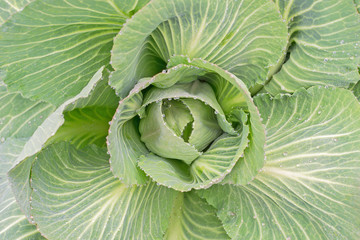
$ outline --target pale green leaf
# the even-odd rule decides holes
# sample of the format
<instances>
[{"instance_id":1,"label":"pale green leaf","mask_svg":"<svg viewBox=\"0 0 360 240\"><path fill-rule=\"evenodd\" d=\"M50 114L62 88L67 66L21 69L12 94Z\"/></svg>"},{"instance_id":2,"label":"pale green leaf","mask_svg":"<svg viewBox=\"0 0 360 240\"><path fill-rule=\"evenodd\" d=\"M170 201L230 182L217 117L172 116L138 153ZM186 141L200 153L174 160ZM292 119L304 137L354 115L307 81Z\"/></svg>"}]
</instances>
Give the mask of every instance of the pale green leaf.
<instances>
[{"instance_id":1,"label":"pale green leaf","mask_svg":"<svg viewBox=\"0 0 360 240\"><path fill-rule=\"evenodd\" d=\"M301 87L309 87L315 85L328 85L342 87L348 87L350 83L356 83L359 78L357 66L360 62L360 41L359 43L360 30L359 26L360 16L354 7L354 0L321 0L317 1L309 0L294 0L290 1L282 0L277 0L276 3L281 13L289 28L289 44L288 55L285 63L280 62L278 68L280 70L270 81L266 86L265 90L274 95L280 92L293 92Z\"/></svg>"},{"instance_id":2,"label":"pale green leaf","mask_svg":"<svg viewBox=\"0 0 360 240\"><path fill-rule=\"evenodd\" d=\"M249 145L244 152L244 158L240 159L225 181L235 184L245 184L252 180L264 164L264 154L265 132L263 127L258 109L254 104L250 94L243 82L234 75L222 69L216 65L200 59L192 59L189 64L201 68L207 69L211 73L203 78L212 85L216 95L219 96L226 95L226 91L224 94L224 89L229 92L230 97L234 97L233 101L220 101L219 104L224 104L231 103L235 108L239 103L238 107L242 107L244 111L248 112L249 118L248 124L250 128L249 139ZM221 107L227 109L226 106L221 105ZM220 77L214 77L214 74L218 75ZM239 94L234 94L237 92L233 89L235 88ZM219 79L223 79L220 82ZM230 82L231 86L228 86Z\"/></svg>"},{"instance_id":3,"label":"pale green leaf","mask_svg":"<svg viewBox=\"0 0 360 240\"><path fill-rule=\"evenodd\" d=\"M46 116L43 117L45 119L37 128L29 138L20 154L17 157L17 162L22 160L29 156L33 155L39 151L50 137L54 135L59 128L64 122L64 118L63 113L68 106L75 103L77 100L88 97L95 88L96 85L101 79L103 68L102 66L95 74L85 87L80 91L80 93L65 102L57 108L52 110L54 111ZM38 114L40 119L43 118L41 114Z\"/></svg>"},{"instance_id":4,"label":"pale green leaf","mask_svg":"<svg viewBox=\"0 0 360 240\"><path fill-rule=\"evenodd\" d=\"M106 67L102 73L101 81L97 82L95 87L91 94L87 97L78 99L77 101L66 107L66 111L70 111L78 108L91 107L100 107L113 108L117 108L120 100L116 95L114 90L108 85L109 76L110 72Z\"/></svg>"},{"instance_id":5,"label":"pale green leaf","mask_svg":"<svg viewBox=\"0 0 360 240\"><path fill-rule=\"evenodd\" d=\"M229 239L223 227L221 222L216 215L216 209L206 203L206 201L200 198L193 192L187 193L178 193L175 201L170 219L168 228L164 237L165 240L175 240L198 239L213 240L217 239L222 240Z\"/></svg>"},{"instance_id":6,"label":"pale green leaf","mask_svg":"<svg viewBox=\"0 0 360 240\"><path fill-rule=\"evenodd\" d=\"M147 115L140 120L139 128L139 132L141 136L141 140L146 146L149 151L162 157L167 158L175 158L183 161L187 164L191 164L201 153L192 145L186 142L180 137L175 134L167 125L162 116L162 103L155 102L150 104L146 109Z\"/></svg>"},{"instance_id":7,"label":"pale green leaf","mask_svg":"<svg viewBox=\"0 0 360 240\"><path fill-rule=\"evenodd\" d=\"M16 164L23 159L36 153L49 138L54 135L58 128L63 124L64 120L63 111L84 105L87 98L91 92L96 90L97 97L101 96L108 101L109 105L114 106L114 98L117 99L114 94L109 91L109 86L105 87L106 81L100 81L103 68L101 68L94 76L78 95L68 100L57 108L51 104L37 100L35 101L22 97L20 93L9 93L9 92L3 82L0 83L0 101L1 105L0 110L0 142L4 142L8 138L27 138L27 141L22 152L18 155ZM96 83L100 83L98 87L94 90ZM94 98L91 102L95 103L98 101ZM105 93L110 95L105 96L99 93Z\"/></svg>"},{"instance_id":8,"label":"pale green leaf","mask_svg":"<svg viewBox=\"0 0 360 240\"><path fill-rule=\"evenodd\" d=\"M34 0L4 0L0 2L0 26L6 21L13 15L18 12L22 11L24 7Z\"/></svg>"},{"instance_id":9,"label":"pale green leaf","mask_svg":"<svg viewBox=\"0 0 360 240\"><path fill-rule=\"evenodd\" d=\"M151 2L141 10L141 14L137 14L129 20L115 39L112 57L112 64L115 70L110 83L122 97L126 96L139 78L150 77L164 69L168 60L173 55L186 55L191 58L202 58L217 64L223 68L232 72L249 86L259 83L264 83L272 65L276 63L282 55L282 51L287 45L287 32L286 25L281 19L273 2L266 0L259 0L255 1L249 0L234 1L230 0L176 0L165 1L156 0Z\"/></svg>"},{"instance_id":10,"label":"pale green leaf","mask_svg":"<svg viewBox=\"0 0 360 240\"><path fill-rule=\"evenodd\" d=\"M33 166L31 176L31 185L33 189L31 205L31 212L39 229L47 238L63 240L68 239L162 239L167 226L176 192L170 189L158 186L154 183L139 187L128 187L115 178L109 169L108 157L106 150L93 146L88 146L80 150L66 143L52 145L40 152Z\"/></svg>"},{"instance_id":11,"label":"pale green leaf","mask_svg":"<svg viewBox=\"0 0 360 240\"><path fill-rule=\"evenodd\" d=\"M357 97L357 98L360 102L360 81L358 81L356 85L355 83L354 87L353 85L351 89L356 97Z\"/></svg>"},{"instance_id":12,"label":"pale green leaf","mask_svg":"<svg viewBox=\"0 0 360 240\"><path fill-rule=\"evenodd\" d=\"M220 135L221 135L222 131L218 123L216 118L216 114L214 114L214 110L209 106L198 100L186 99L181 99L186 105L189 109L194 119L192 126L193 129L189 138L188 141L190 144L194 145L197 150L202 151L214 140Z\"/></svg>"},{"instance_id":13,"label":"pale green leaf","mask_svg":"<svg viewBox=\"0 0 360 240\"><path fill-rule=\"evenodd\" d=\"M108 123L112 118L115 112L116 108L109 108L101 106L99 107L90 107L78 108L64 113L64 122L62 126L57 131L55 136L50 139L48 143L63 141L68 141L77 146L77 147L81 147L86 145L93 144L104 147L106 144L106 136L108 135L109 123Z\"/></svg>"},{"instance_id":14,"label":"pale green leaf","mask_svg":"<svg viewBox=\"0 0 360 240\"><path fill-rule=\"evenodd\" d=\"M358 12L360 11L360 0L354 0L355 6Z\"/></svg>"},{"instance_id":15,"label":"pale green leaf","mask_svg":"<svg viewBox=\"0 0 360 240\"><path fill-rule=\"evenodd\" d=\"M60 141L63 139L70 139L75 141L80 147L83 142L91 142L92 139L82 138L95 131L95 124L99 123L88 118L89 122L84 122L81 124L92 124L91 129L81 127L73 130L70 126L76 126L77 122L73 120L69 114L65 114L65 120L62 113L67 109L71 109L75 106L79 107L86 103L93 107L100 103L102 103L92 96L97 93L110 93L104 90L105 85L102 83L106 81L100 81L102 68L94 77L78 96L68 101L48 116L50 117L45 116L46 120L41 124L35 132L30 132L33 134L23 141L25 141L20 152L16 156L16 161L14 162L14 166L9 173L9 179L12 184L12 189L20 206L30 221L32 221L29 211L30 207L30 193L31 191L29 183L30 171L35 155L31 156L39 151L45 143L48 144L54 141ZM108 124L101 121L100 126L102 130L103 138L100 140L98 135L94 140L104 144L108 126ZM78 109L69 113L82 113L82 111ZM102 96L110 101L111 97L108 96ZM96 86L95 88L95 83L100 83ZM113 92L113 97L116 97ZM31 103L33 101L27 101ZM80 118L78 121L82 121Z\"/></svg>"},{"instance_id":16,"label":"pale green leaf","mask_svg":"<svg viewBox=\"0 0 360 240\"><path fill-rule=\"evenodd\" d=\"M0 139L2 143L8 138L27 138L33 135L38 126L42 124L47 117L55 110L55 106L51 105L51 104L39 101L33 101L22 97L20 93L10 93L5 85L1 81L0 84Z\"/></svg>"},{"instance_id":17,"label":"pale green leaf","mask_svg":"<svg viewBox=\"0 0 360 240\"><path fill-rule=\"evenodd\" d=\"M34 240L43 239L40 234L37 230L35 226L30 224L28 220L24 214L21 210L11 190L10 183L7 178L7 171L10 170L15 163L17 154L19 154L23 146L26 142L26 139L22 139L8 138L6 142L0 144L0 239L8 240Z\"/></svg>"},{"instance_id":18,"label":"pale green leaf","mask_svg":"<svg viewBox=\"0 0 360 240\"><path fill-rule=\"evenodd\" d=\"M360 167L360 105L351 92L347 90L334 88L329 89L314 87L307 90L296 91L293 96L281 95L273 99L268 95L261 95L254 100L263 117L267 132L267 143L266 150L267 160L264 167L254 180L245 186L217 185L207 190L203 190L196 192L218 210L218 215L222 222L227 233L234 239L292 239L306 240L321 239L359 239L360 211L360 179L359 175Z\"/></svg>"},{"instance_id":19,"label":"pale green leaf","mask_svg":"<svg viewBox=\"0 0 360 240\"><path fill-rule=\"evenodd\" d=\"M138 129L138 119L133 118L137 115L137 111L141 106L143 99L141 91L142 90L149 86L152 81L149 79L145 79L134 88L131 94L120 102L112 121L111 121L108 138L108 143L107 143L110 156L110 164L113 174L125 183L130 185L135 184L139 185L147 183L147 178L143 172L138 168L137 163L140 156L149 152L143 142L140 141L140 135Z\"/></svg>"},{"instance_id":20,"label":"pale green leaf","mask_svg":"<svg viewBox=\"0 0 360 240\"><path fill-rule=\"evenodd\" d=\"M160 117L164 117L165 122L176 135L180 137L183 135L184 131L188 124L193 125L192 123L194 120L192 115L188 107L183 103L183 99L182 101L176 100L164 100L162 109L164 116Z\"/></svg>"},{"instance_id":21,"label":"pale green leaf","mask_svg":"<svg viewBox=\"0 0 360 240\"><path fill-rule=\"evenodd\" d=\"M192 189L196 189L207 188L223 179L231 170L245 149L247 142L248 128L244 127L242 133L238 136L233 136L225 133L216 140L209 148L209 149L200 156L189 166L182 162L177 160L163 158L153 154L149 154L145 156L141 156L138 164L148 175L158 183L165 186L173 188L179 191L189 191Z\"/></svg>"},{"instance_id":22,"label":"pale green leaf","mask_svg":"<svg viewBox=\"0 0 360 240\"><path fill-rule=\"evenodd\" d=\"M12 191L19 206L27 218L29 222L35 224L30 214L30 197L31 193L30 180L29 182L30 176L30 171L33 163L36 157L36 154L25 159L19 163L8 172L8 180L10 183Z\"/></svg>"},{"instance_id":23,"label":"pale green leaf","mask_svg":"<svg viewBox=\"0 0 360 240\"><path fill-rule=\"evenodd\" d=\"M112 88L107 84L108 76L106 68L103 72L103 76L101 81L97 82L90 94L86 97L80 98L68 105L64 110L64 124L60 127L56 133L47 143L48 144L57 141L70 141L78 147L90 144L95 144L99 146L105 146L105 142L109 127L109 122L112 118L119 103L119 99Z\"/></svg>"},{"instance_id":24,"label":"pale green leaf","mask_svg":"<svg viewBox=\"0 0 360 240\"><path fill-rule=\"evenodd\" d=\"M93 142L99 145L105 146L105 138L109 127L108 122L115 111L114 106L118 99L113 90L110 89L105 80L100 81L101 77L101 68L84 90L79 95L58 108L45 122L50 120L54 121L43 131L48 131L53 134L47 133L42 141L46 141L47 146L52 142L56 142L64 140L70 140L77 144L77 148ZM12 189L21 208L25 213L29 220L32 221L30 217L30 195L31 191L29 183L30 171L35 155L23 160L27 156L34 154L42 148L44 142L39 142L33 141L34 145L22 150L21 155L17 157L17 161L22 161L9 171L9 179L12 184ZM35 134L42 134L37 130L32 137L36 140L40 138ZM31 143L31 140L26 139L25 145ZM48 140L47 138L53 135L56 131L56 134ZM44 128L44 123L39 128ZM64 117L61 113L65 112ZM107 102L103 102L104 98ZM33 146L36 150L34 152Z\"/></svg>"},{"instance_id":25,"label":"pale green leaf","mask_svg":"<svg viewBox=\"0 0 360 240\"><path fill-rule=\"evenodd\" d=\"M159 88L153 88L148 92L144 98L142 107L138 110L140 117L148 104L165 99L175 99L179 98L198 99L207 104L216 112L218 123L222 130L230 134L236 134L236 132L231 125L227 120L223 110L217 101L214 91L209 84L203 82L197 81L192 81L194 82L175 85L171 87L165 89ZM177 69L187 68L183 65L179 65L173 68L173 70L166 73L169 77L176 74ZM157 75L154 80L154 84L161 81L165 80L159 76L163 75Z\"/></svg>"},{"instance_id":26,"label":"pale green leaf","mask_svg":"<svg viewBox=\"0 0 360 240\"><path fill-rule=\"evenodd\" d=\"M136 2L130 0L124 1L89 0L85 1L79 0L68 1L64 0L43 0L33 2L2 25L0 32L0 66L4 81L11 91L19 91L27 98L44 100L58 106L75 96L86 86L91 78L101 66L109 64L111 50L113 43L113 37L118 33L126 19L131 13L122 11L122 6L130 12L136 8ZM141 1L142 6L145 1Z\"/></svg>"}]
</instances>

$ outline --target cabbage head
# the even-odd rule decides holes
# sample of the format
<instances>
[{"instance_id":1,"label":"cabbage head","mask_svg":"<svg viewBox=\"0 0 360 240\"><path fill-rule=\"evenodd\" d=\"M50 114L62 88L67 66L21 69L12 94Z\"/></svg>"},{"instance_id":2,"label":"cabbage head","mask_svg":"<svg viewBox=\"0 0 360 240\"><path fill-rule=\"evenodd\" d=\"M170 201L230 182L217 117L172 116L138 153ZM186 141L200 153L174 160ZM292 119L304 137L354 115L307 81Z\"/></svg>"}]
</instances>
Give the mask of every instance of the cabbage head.
<instances>
[{"instance_id":1,"label":"cabbage head","mask_svg":"<svg viewBox=\"0 0 360 240\"><path fill-rule=\"evenodd\" d=\"M360 63L360 0L86 0L1 0L0 5L0 240L26 239L73 240L161 239L174 240L192 239L287 240L360 240L360 77L358 67Z\"/></svg>"}]
</instances>

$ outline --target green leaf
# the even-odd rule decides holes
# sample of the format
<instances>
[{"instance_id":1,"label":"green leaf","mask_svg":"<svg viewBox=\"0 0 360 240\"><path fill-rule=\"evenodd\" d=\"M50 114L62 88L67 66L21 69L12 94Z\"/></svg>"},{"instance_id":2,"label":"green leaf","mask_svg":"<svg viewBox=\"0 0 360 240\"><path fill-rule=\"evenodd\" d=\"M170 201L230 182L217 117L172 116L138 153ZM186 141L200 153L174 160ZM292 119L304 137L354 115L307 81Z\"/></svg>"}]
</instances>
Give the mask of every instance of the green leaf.
<instances>
[{"instance_id":1,"label":"green leaf","mask_svg":"<svg viewBox=\"0 0 360 240\"><path fill-rule=\"evenodd\" d=\"M141 10L141 14L137 14L129 20L119 34L115 37L112 59L112 64L115 69L110 85L115 88L120 97L125 97L139 78L152 76L164 69L168 60L173 55L186 55L191 58L202 58L217 64L221 67L232 72L249 86L259 83L264 83L272 65L276 63L282 55L282 49L286 47L287 41L287 32L286 25L281 19L273 2L265 0L251 1L253 0L234 1L212 0L200 0L196 1L188 0L170 0L168 1L152 1Z\"/></svg>"},{"instance_id":2,"label":"green leaf","mask_svg":"<svg viewBox=\"0 0 360 240\"><path fill-rule=\"evenodd\" d=\"M192 127L192 123L194 120L192 115L190 112L189 108L182 102L184 101L174 100L165 100L163 103L162 109L164 116L164 121L177 136L181 137L184 133L184 129L190 124Z\"/></svg>"},{"instance_id":3,"label":"green leaf","mask_svg":"<svg viewBox=\"0 0 360 240\"><path fill-rule=\"evenodd\" d=\"M158 88L152 88L146 95L143 101L142 107L138 110L140 117L148 104L165 99L181 98L198 99L207 104L216 112L218 123L222 130L230 134L236 134L236 132L231 125L227 120L222 108L217 101L216 97L213 90L210 85L204 82L196 81L192 81L194 82L175 85L166 89ZM165 80L159 76L163 76L158 74L154 80L154 84L161 81ZM176 74L175 66L173 71L168 71L167 74L169 77ZM177 69L181 69L185 66L179 65L178 64Z\"/></svg>"},{"instance_id":4,"label":"green leaf","mask_svg":"<svg viewBox=\"0 0 360 240\"><path fill-rule=\"evenodd\" d=\"M64 120L63 112L77 107L83 106L91 100L93 106L99 105L101 101L106 100L107 102L106 106L114 106L114 97L116 102L118 101L110 87L106 85L106 81L101 81L102 67L94 76L78 95L68 100L63 104L57 108L51 104L37 100L35 101L22 97L20 93L10 93L7 89L3 82L0 82L0 102L2 107L0 109L0 142L4 142L9 138L27 138L27 141L22 151L18 156L18 160L14 163L15 165L21 160L38 152L48 139L53 136L59 127L63 124ZM95 92L92 96L97 95L90 100L88 97L91 92ZM96 83L100 84L95 88ZM95 99L101 97L101 100Z\"/></svg>"},{"instance_id":5,"label":"green leaf","mask_svg":"<svg viewBox=\"0 0 360 240\"><path fill-rule=\"evenodd\" d=\"M108 133L109 126L108 122L111 120L116 109L115 108L97 107L86 107L84 108L78 108L64 113L64 123L57 131L55 136L48 141L48 143L63 141L70 141L79 148L90 144L95 144L102 147L106 146L106 137Z\"/></svg>"},{"instance_id":6,"label":"green leaf","mask_svg":"<svg viewBox=\"0 0 360 240\"><path fill-rule=\"evenodd\" d=\"M20 239L33 240L44 239L37 230L35 226L30 224L28 220L24 214L21 210L11 190L10 183L7 178L6 172L16 163L16 157L20 152L22 148L26 141L26 139L9 138L6 142L0 144L0 239L7 239L22 240Z\"/></svg>"},{"instance_id":7,"label":"green leaf","mask_svg":"<svg viewBox=\"0 0 360 240\"><path fill-rule=\"evenodd\" d=\"M44 121L55 109L54 105L40 101L33 101L22 97L20 93L10 93L4 83L0 81L0 137L1 142L5 142L7 138L27 138L33 135L36 130Z\"/></svg>"},{"instance_id":8,"label":"green leaf","mask_svg":"<svg viewBox=\"0 0 360 240\"><path fill-rule=\"evenodd\" d=\"M95 144L99 146L105 146L106 137L108 133L109 125L108 123L112 118L118 105L119 99L112 88L107 84L108 76L106 68L103 74L104 74L101 81L97 82L90 94L84 98L80 98L65 107L64 114L64 123L58 130L55 136L48 140L46 144L62 141L72 141L72 143L78 147L90 144Z\"/></svg>"},{"instance_id":9,"label":"green leaf","mask_svg":"<svg viewBox=\"0 0 360 240\"><path fill-rule=\"evenodd\" d=\"M0 26L10 18L11 18L11 16L18 12L21 12L26 5L35 0L5 0L0 2Z\"/></svg>"},{"instance_id":10,"label":"green leaf","mask_svg":"<svg viewBox=\"0 0 360 240\"><path fill-rule=\"evenodd\" d=\"M72 141L72 143L78 147L81 147L90 144L95 144L99 146L105 146L106 138L108 132L109 126L108 122L112 119L119 102L119 99L112 88L107 84L108 76L107 68L103 72L103 76L101 81L97 82L92 91L87 97L78 99L70 105L67 105L64 111L64 124L60 127L56 133L47 143L48 144L61 141Z\"/></svg>"},{"instance_id":11,"label":"green leaf","mask_svg":"<svg viewBox=\"0 0 360 240\"><path fill-rule=\"evenodd\" d=\"M276 3L284 19L287 23L289 30L289 44L288 55L285 63L280 62L278 67L279 71L264 88L273 95L275 95L280 92L293 92L301 87L309 87L315 85L326 85L342 87L348 87L350 83L356 83L359 77L357 66L360 62L360 53L359 38L360 32L359 25L360 17L354 6L354 0L348 0L341 1L333 0L321 0L317 1L307 0L295 0L291 1L279 0Z\"/></svg>"},{"instance_id":12,"label":"green leaf","mask_svg":"<svg viewBox=\"0 0 360 240\"><path fill-rule=\"evenodd\" d=\"M138 185L145 184L148 180L145 174L138 168L137 163L140 156L149 153L143 142L140 141L140 135L138 129L138 120L133 118L137 115L137 111L141 106L143 99L141 91L142 90L149 86L152 81L151 79L147 79L135 86L135 87L130 95L121 101L120 102L112 121L111 121L108 138L108 143L107 143L110 156L110 164L113 174L125 183L129 185L136 184Z\"/></svg>"},{"instance_id":13,"label":"green leaf","mask_svg":"<svg viewBox=\"0 0 360 240\"><path fill-rule=\"evenodd\" d=\"M110 72L106 67L102 73L101 81L97 82L95 87L91 94L85 98L79 98L77 101L66 107L66 111L71 111L78 108L93 107L118 108L119 100L120 100L116 95L114 90L108 85L109 76Z\"/></svg>"},{"instance_id":14,"label":"green leaf","mask_svg":"<svg viewBox=\"0 0 360 240\"><path fill-rule=\"evenodd\" d=\"M351 89L353 92L355 96L358 100L359 102L360 100L360 81L358 81L357 84L353 85L351 88Z\"/></svg>"},{"instance_id":15,"label":"green leaf","mask_svg":"<svg viewBox=\"0 0 360 240\"><path fill-rule=\"evenodd\" d=\"M216 215L216 209L209 205L204 200L200 198L193 192L187 193L178 193L177 197L175 201L169 223L169 226L163 239L170 240L199 239L204 239L209 240L214 239L229 239L229 238L224 230L221 222Z\"/></svg>"},{"instance_id":16,"label":"green leaf","mask_svg":"<svg viewBox=\"0 0 360 240\"><path fill-rule=\"evenodd\" d=\"M197 150L202 151L214 140L221 135L222 131L217 121L216 116L213 109L199 100L185 99L181 99L186 105L189 109L194 119L192 126L193 129L189 138L188 141L190 144L194 145Z\"/></svg>"},{"instance_id":17,"label":"green leaf","mask_svg":"<svg viewBox=\"0 0 360 240\"><path fill-rule=\"evenodd\" d=\"M360 11L360 0L354 0L355 6L358 12Z\"/></svg>"},{"instance_id":18,"label":"green leaf","mask_svg":"<svg viewBox=\"0 0 360 240\"><path fill-rule=\"evenodd\" d=\"M101 79L103 68L102 66L96 73L86 86L82 89L80 93L74 97L66 101L55 110L53 108L53 112L47 116L42 117L45 119L41 124L42 125L37 125L37 128L29 138L20 154L19 154L17 158L17 162L22 160L29 156L33 155L39 151L40 151L43 146L49 138L53 136L59 128L64 122L64 118L63 113L69 105L73 104L75 105L76 101L83 98L87 98L95 88L96 85ZM40 115L39 118L42 119L41 113L34 116Z\"/></svg>"},{"instance_id":19,"label":"green leaf","mask_svg":"<svg viewBox=\"0 0 360 240\"><path fill-rule=\"evenodd\" d=\"M90 0L86 1L76 0L69 1L63 0L44 0L42 1L34 1L8 21L2 25L0 33L0 70L4 76L4 81L11 91L20 91L24 97L34 99L41 99L58 106L75 96L86 86L91 78L101 66L109 64L111 50L113 43L113 37L118 33L126 19L131 13L122 11L123 6L127 11L132 11L137 8L133 1L120 1ZM142 6L145 1L141 1Z\"/></svg>"},{"instance_id":20,"label":"green leaf","mask_svg":"<svg viewBox=\"0 0 360 240\"><path fill-rule=\"evenodd\" d=\"M251 96L244 83L234 75L222 69L216 65L200 59L192 59L189 64L197 67L206 69L212 73L203 78L212 85L216 95L221 96L227 94L223 92L223 88L230 93L229 97L235 97L232 103L234 108L238 102L240 107L242 107L247 113L248 111L249 119L248 124L250 128L249 139L249 145L244 152L244 158L240 159L225 181L234 184L245 184L252 180L264 164L264 154L265 132L261 120L259 112L252 99ZM229 103L229 101L220 101L219 104L224 104ZM234 88L236 89L239 95L235 94ZM214 78L213 74L220 76ZM221 107L227 109L226 106L221 105ZM217 81L222 78L222 81ZM231 87L227 84L230 83Z\"/></svg>"},{"instance_id":21,"label":"green leaf","mask_svg":"<svg viewBox=\"0 0 360 240\"><path fill-rule=\"evenodd\" d=\"M27 218L30 223L35 224L30 213L30 199L32 190L30 186L30 176L32 164L33 164L36 157L36 154L25 159L19 163L8 172L8 180L11 185L12 192L14 193L17 203Z\"/></svg>"},{"instance_id":22,"label":"green leaf","mask_svg":"<svg viewBox=\"0 0 360 240\"><path fill-rule=\"evenodd\" d=\"M33 191L31 204L32 208L31 212L40 231L49 239L97 239L150 239L161 239L166 230L176 192L170 189L158 186L154 183L139 187L128 187L116 180L109 169L108 156L105 149L92 146L88 146L80 150L67 143L59 143L48 147L39 153L32 169L32 185Z\"/></svg>"},{"instance_id":23,"label":"green leaf","mask_svg":"<svg viewBox=\"0 0 360 240\"><path fill-rule=\"evenodd\" d=\"M175 158L183 161L187 164L191 164L201 153L192 145L186 142L180 137L175 134L167 125L162 116L162 103L155 102L150 104L147 108L147 117L140 119L139 130L141 136L141 140L146 146L149 151L165 158Z\"/></svg>"},{"instance_id":24,"label":"green leaf","mask_svg":"<svg viewBox=\"0 0 360 240\"><path fill-rule=\"evenodd\" d=\"M223 179L232 169L242 153L246 146L247 142L248 129L244 127L243 132L238 136L233 136L225 133L221 136L211 145L209 149L200 156L192 163L190 167L184 163L176 160L163 158L153 154L149 154L145 156L141 156L138 164L148 175L158 183L165 186L173 188L179 191L189 191L194 188L195 189L207 188Z\"/></svg>"},{"instance_id":25,"label":"green leaf","mask_svg":"<svg viewBox=\"0 0 360 240\"><path fill-rule=\"evenodd\" d=\"M98 110L101 105L112 106L114 101L117 102L117 98L113 91L109 91L109 87L105 81L100 81L101 77L101 68L85 89L76 97L70 100L60 107L46 119L42 125L35 132L30 139L26 139L22 150L14 163L14 166L9 173L9 179L12 184L12 189L21 208L25 213L29 220L32 221L30 217L30 195L31 191L29 183L30 171L33 162L36 155L30 156L36 153L42 148L45 141L47 145L53 142L60 141L63 139L69 139L74 141L79 147L86 143L94 141L99 144L104 146L108 125L107 121L98 121L93 119L94 108L101 113L105 113L107 108L103 110ZM87 137L95 132L100 135L96 135L92 140ZM86 115L87 119L81 119L83 112L90 114ZM114 110L107 114L110 119ZM81 118L74 121L74 115ZM105 104L102 99L109 100ZM43 137L41 131L46 132ZM82 107L82 109L74 108L75 107ZM64 110L65 116L61 115ZM99 117L104 120L104 116ZM73 110L69 112L65 112L68 110ZM101 133L103 135L101 139ZM55 135L51 137L54 133ZM26 158L28 156L32 157Z\"/></svg>"},{"instance_id":26,"label":"green leaf","mask_svg":"<svg viewBox=\"0 0 360 240\"><path fill-rule=\"evenodd\" d=\"M360 145L360 105L349 90L334 88L322 88L314 87L307 90L296 91L293 96L281 95L273 99L268 95L261 95L254 99L263 117L267 132L266 164L255 180L244 186L222 185L217 185L207 190L202 190L197 192L200 196L205 198L211 205L218 209L218 215L224 225L225 229L231 238L258 239L355 239L360 238L359 226L360 222L360 207L359 196L360 179L359 175L360 165L359 153Z\"/></svg>"}]
</instances>

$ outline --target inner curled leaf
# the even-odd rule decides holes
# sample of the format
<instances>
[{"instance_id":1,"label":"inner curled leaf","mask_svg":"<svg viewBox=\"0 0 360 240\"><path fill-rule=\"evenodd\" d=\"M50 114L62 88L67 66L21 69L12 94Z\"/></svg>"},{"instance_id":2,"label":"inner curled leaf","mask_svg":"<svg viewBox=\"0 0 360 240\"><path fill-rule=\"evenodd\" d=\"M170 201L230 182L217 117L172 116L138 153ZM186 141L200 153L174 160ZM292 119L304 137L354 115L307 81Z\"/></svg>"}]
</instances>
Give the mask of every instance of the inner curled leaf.
<instances>
[{"instance_id":1,"label":"inner curled leaf","mask_svg":"<svg viewBox=\"0 0 360 240\"><path fill-rule=\"evenodd\" d=\"M263 153L258 146L262 146L264 142L264 134L259 115L249 93L241 80L223 70L200 59L189 61L185 58L179 57L173 63L166 72L160 73L152 78L143 78L133 89L130 95L121 101L109 129L108 146L111 156L110 161L114 174L128 184L142 184L150 178L159 184L181 191L206 188L223 180L227 174L231 174L234 167L238 165L237 170L232 177L246 183L255 174L263 162ZM130 175L128 166L132 166ZM188 77L184 80L183 76L193 76ZM244 160L241 159L244 154Z\"/></svg>"},{"instance_id":2,"label":"inner curled leaf","mask_svg":"<svg viewBox=\"0 0 360 240\"><path fill-rule=\"evenodd\" d=\"M188 142L190 136L192 131L193 125L192 127L193 123L194 120L188 108L182 101L177 100L173 99L175 100L165 100L163 101L162 110L164 119L166 123L174 132L176 135L183 138L185 142Z\"/></svg>"},{"instance_id":3,"label":"inner curled leaf","mask_svg":"<svg viewBox=\"0 0 360 240\"><path fill-rule=\"evenodd\" d=\"M150 103L146 108L144 117L140 120L139 129L142 141L150 151L162 157L181 160L188 164L190 164L198 157L202 154L201 151L217 138L222 132L215 114L215 110L204 102L195 98L202 97L195 94L193 98L185 96L180 98L175 95L185 89L195 89L200 88L207 89L210 97L216 103L215 95L212 91L211 87L206 83L201 83L195 82L187 84L179 84L167 89L161 89L160 99ZM144 97L151 99L151 95L153 96L160 90L155 87L146 93ZM163 97L168 92L175 94L172 99Z\"/></svg>"}]
</instances>

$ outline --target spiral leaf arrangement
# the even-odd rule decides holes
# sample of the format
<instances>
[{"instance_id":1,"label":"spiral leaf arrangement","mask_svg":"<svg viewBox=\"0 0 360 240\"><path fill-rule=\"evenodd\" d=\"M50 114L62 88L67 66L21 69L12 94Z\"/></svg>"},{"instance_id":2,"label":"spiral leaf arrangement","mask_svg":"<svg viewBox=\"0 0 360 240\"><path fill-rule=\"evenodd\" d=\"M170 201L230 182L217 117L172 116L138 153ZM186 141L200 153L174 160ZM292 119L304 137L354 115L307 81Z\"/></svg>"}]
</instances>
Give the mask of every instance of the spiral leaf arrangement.
<instances>
[{"instance_id":1,"label":"spiral leaf arrangement","mask_svg":"<svg viewBox=\"0 0 360 240\"><path fill-rule=\"evenodd\" d=\"M360 89L358 65L360 52L359 3L351 0L288 1L250 0L32 0L8 0L0 10L0 239L266 239L359 239L360 189Z\"/></svg>"}]
</instances>

